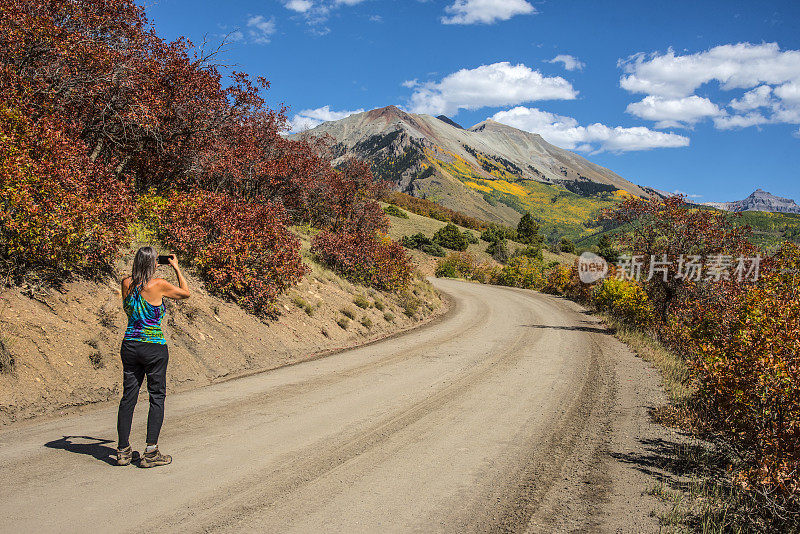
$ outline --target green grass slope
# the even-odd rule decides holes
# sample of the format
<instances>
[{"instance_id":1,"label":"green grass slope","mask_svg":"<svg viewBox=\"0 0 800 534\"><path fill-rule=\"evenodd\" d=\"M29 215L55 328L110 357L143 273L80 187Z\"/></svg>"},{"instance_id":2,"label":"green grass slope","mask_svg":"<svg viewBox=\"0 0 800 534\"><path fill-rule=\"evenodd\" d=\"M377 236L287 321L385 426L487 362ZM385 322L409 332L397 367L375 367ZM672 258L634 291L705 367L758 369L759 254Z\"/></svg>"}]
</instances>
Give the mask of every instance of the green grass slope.
<instances>
[{"instance_id":1,"label":"green grass slope","mask_svg":"<svg viewBox=\"0 0 800 534\"><path fill-rule=\"evenodd\" d=\"M398 241L404 236L408 236L418 233L422 233L431 238L434 233L446 225L446 222L422 216L403 210L408 215L408 219L389 215L391 225L388 232L389 237ZM460 231L470 232L479 239L479 243L469 245L467 251L471 253L480 261L494 261L486 251L488 243L480 239L480 232L459 226ZM557 261L562 263L571 265L574 261L574 255L564 253L555 254L543 249L543 257L545 262ZM431 265L438 259L417 250L409 251L416 262L422 265ZM509 247L512 252L525 246L515 242L509 242ZM381 203L384 207L389 204Z\"/></svg>"}]
</instances>

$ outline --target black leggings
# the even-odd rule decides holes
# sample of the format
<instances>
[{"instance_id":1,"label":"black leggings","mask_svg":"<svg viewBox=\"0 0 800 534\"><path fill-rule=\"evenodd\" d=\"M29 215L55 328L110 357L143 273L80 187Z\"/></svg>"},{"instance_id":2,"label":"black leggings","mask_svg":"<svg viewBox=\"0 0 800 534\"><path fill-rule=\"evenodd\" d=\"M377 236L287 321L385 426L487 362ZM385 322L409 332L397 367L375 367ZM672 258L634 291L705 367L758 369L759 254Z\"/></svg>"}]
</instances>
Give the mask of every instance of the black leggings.
<instances>
[{"instance_id":1,"label":"black leggings","mask_svg":"<svg viewBox=\"0 0 800 534\"><path fill-rule=\"evenodd\" d=\"M168 350L166 345L153 343L124 340L121 349L121 356L123 367L123 393L119 408L117 425L119 442L119 448L128 447L134 410L137 402L140 387L146 374L147 384L149 395L149 407L146 443L151 444L157 443L164 416L164 403L166 392L166 372L168 361Z\"/></svg>"}]
</instances>

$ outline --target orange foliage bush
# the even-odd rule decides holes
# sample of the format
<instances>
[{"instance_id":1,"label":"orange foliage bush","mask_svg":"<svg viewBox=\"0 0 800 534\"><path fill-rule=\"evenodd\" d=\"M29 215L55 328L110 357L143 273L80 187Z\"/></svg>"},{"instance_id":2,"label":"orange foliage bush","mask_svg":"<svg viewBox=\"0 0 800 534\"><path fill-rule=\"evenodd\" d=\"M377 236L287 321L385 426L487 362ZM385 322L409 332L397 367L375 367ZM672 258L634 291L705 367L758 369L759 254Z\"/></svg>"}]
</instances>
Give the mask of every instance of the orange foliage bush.
<instances>
[{"instance_id":1,"label":"orange foliage bush","mask_svg":"<svg viewBox=\"0 0 800 534\"><path fill-rule=\"evenodd\" d=\"M410 280L412 269L411 261L402 246L384 235L366 231L323 231L313 238L311 250L320 261L336 270L352 281L385 290L400 291L406 288Z\"/></svg>"},{"instance_id":2,"label":"orange foliage bush","mask_svg":"<svg viewBox=\"0 0 800 534\"><path fill-rule=\"evenodd\" d=\"M641 285L658 312L652 319L661 339L688 359L698 390L691 402L698 424L726 441L744 462L735 477L746 486L778 498L781 506L791 514L800 514L800 320L800 247L786 242L774 257L766 258L761 264L760 277L714 277L706 270L699 279L676 278L673 265L665 282L659 275ZM612 215L617 221L630 224L621 242L633 253L645 256L667 254L674 258L681 254L708 256L718 254L752 257L759 253L747 240L749 229L734 226L728 214L694 209L677 197L661 201L628 200Z\"/></svg>"},{"instance_id":3,"label":"orange foliage bush","mask_svg":"<svg viewBox=\"0 0 800 534\"><path fill-rule=\"evenodd\" d=\"M0 0L0 102L4 103L1 150L3 158L2 262L17 274L35 267L66 271L94 271L107 264L125 237L126 216L131 215L131 194L149 195L151 190L169 197L170 208L159 215L166 244L187 254L211 289L254 311L265 310L270 299L296 282L303 271L297 242L288 231L290 221L342 233L364 233L368 247L358 259L371 261L369 279L380 286L402 285L407 277L405 253L374 235L389 223L376 200L386 189L361 162L349 161L334 170L325 143L309 139L294 141L282 136L287 126L285 108L269 109L263 96L270 83L236 72L223 84L215 54L195 48L185 37L169 42L159 38L147 20L144 9L131 0ZM339 255L349 256L353 251L344 248Z\"/></svg>"},{"instance_id":4,"label":"orange foliage bush","mask_svg":"<svg viewBox=\"0 0 800 534\"><path fill-rule=\"evenodd\" d=\"M740 474L740 479L749 485L764 486L788 499L797 507L800 503L800 360L800 247L786 243L772 260L767 262L757 283L739 289L730 284L697 303L697 309L675 319L673 342L693 356L690 361L698 382L698 410L707 429L724 437L746 460L747 469Z\"/></svg>"},{"instance_id":5,"label":"orange foliage bush","mask_svg":"<svg viewBox=\"0 0 800 534\"><path fill-rule=\"evenodd\" d=\"M481 283L492 282L497 270L488 264L478 262L474 255L469 252L451 252L445 257L437 261L435 273L438 277L459 278L476 281Z\"/></svg>"},{"instance_id":6,"label":"orange foliage bush","mask_svg":"<svg viewBox=\"0 0 800 534\"><path fill-rule=\"evenodd\" d=\"M270 204L249 202L233 198L226 194L199 191L189 194L173 193L159 213L165 244L186 255L206 281L211 291L233 300L246 309L260 314L273 312L271 306L275 296L289 288L302 278L306 269L299 257L300 241L286 228L287 216L282 208Z\"/></svg>"},{"instance_id":7,"label":"orange foliage bush","mask_svg":"<svg viewBox=\"0 0 800 534\"><path fill-rule=\"evenodd\" d=\"M110 268L117 251L127 238L127 219L132 213L131 195L122 181L116 179L106 168L93 164L86 155L84 146L68 138L48 120L42 118L35 124L17 110L0 107L0 260L4 276L16 279L34 270L45 278L61 278L71 271L91 275Z\"/></svg>"}]
</instances>

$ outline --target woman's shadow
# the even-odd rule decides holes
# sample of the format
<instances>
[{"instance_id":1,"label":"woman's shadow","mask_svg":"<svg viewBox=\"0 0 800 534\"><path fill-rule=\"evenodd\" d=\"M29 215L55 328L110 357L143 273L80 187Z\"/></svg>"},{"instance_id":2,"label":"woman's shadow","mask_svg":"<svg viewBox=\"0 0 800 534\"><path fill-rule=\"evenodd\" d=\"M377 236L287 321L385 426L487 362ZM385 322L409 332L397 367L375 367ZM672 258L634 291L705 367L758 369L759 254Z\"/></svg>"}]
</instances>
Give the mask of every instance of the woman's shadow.
<instances>
[{"instance_id":1,"label":"woman's shadow","mask_svg":"<svg viewBox=\"0 0 800 534\"><path fill-rule=\"evenodd\" d=\"M86 436L65 436L62 438L51 441L44 445L49 448L65 450L74 453L87 455L102 461L110 465L116 465L116 449L105 445L114 441L111 440ZM134 457L138 456L138 453L134 452Z\"/></svg>"}]
</instances>

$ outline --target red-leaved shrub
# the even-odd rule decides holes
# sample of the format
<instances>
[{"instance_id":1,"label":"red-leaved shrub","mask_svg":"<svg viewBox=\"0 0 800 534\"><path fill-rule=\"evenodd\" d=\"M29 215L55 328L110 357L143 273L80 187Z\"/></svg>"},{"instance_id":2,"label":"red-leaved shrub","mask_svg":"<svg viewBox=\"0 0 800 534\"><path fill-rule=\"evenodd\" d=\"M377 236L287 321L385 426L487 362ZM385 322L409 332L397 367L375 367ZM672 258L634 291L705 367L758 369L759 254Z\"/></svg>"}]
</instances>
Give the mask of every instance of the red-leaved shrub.
<instances>
[{"instance_id":1,"label":"red-leaved shrub","mask_svg":"<svg viewBox=\"0 0 800 534\"><path fill-rule=\"evenodd\" d=\"M748 485L765 487L797 507L800 503L800 355L800 247L786 242L775 256L766 261L758 282L743 287L730 283L723 284L696 302L694 308L685 310L674 318L672 342L692 356L690 363L699 386L696 398L698 410L707 429L725 438L746 461L746 468L739 473L739 479Z\"/></svg>"},{"instance_id":2,"label":"red-leaved shrub","mask_svg":"<svg viewBox=\"0 0 800 534\"><path fill-rule=\"evenodd\" d=\"M399 291L405 288L409 282L412 270L411 262L402 246L383 235L372 232L339 232L323 231L314 238L311 250L319 260L342 274L350 280L384 290Z\"/></svg>"},{"instance_id":3,"label":"red-leaved shrub","mask_svg":"<svg viewBox=\"0 0 800 534\"><path fill-rule=\"evenodd\" d=\"M299 255L300 242L287 228L287 216L282 208L269 204L242 201L221 193L198 191L188 194L176 193L170 196L160 215L165 244L186 255L214 293L233 300L243 307L257 314L271 313L274 298L300 280L305 273L305 268Z\"/></svg>"},{"instance_id":4,"label":"red-leaved shrub","mask_svg":"<svg viewBox=\"0 0 800 534\"><path fill-rule=\"evenodd\" d=\"M36 123L16 110L0 107L0 259L4 275L15 279L33 270L45 278L61 277L70 272L92 275L109 268L126 238L127 219L132 212L131 196L125 185L103 167L92 163L86 155L86 145L68 138L48 120L42 118Z\"/></svg>"}]
</instances>

